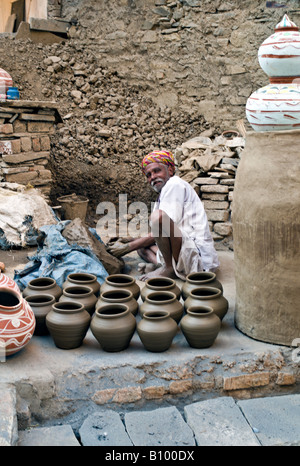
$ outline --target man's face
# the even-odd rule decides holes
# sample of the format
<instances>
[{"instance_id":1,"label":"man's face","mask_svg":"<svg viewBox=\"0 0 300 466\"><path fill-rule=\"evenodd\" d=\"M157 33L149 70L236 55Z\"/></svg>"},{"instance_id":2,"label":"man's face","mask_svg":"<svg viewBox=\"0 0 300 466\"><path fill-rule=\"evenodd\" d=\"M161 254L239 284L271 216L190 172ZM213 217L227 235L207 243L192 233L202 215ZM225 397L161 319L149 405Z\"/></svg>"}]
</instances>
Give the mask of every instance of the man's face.
<instances>
[{"instance_id":1,"label":"man's face","mask_svg":"<svg viewBox=\"0 0 300 466\"><path fill-rule=\"evenodd\" d=\"M158 193L160 193L163 187L173 174L173 168L164 164L154 162L148 165L145 171L145 173L148 182L154 190Z\"/></svg>"}]
</instances>

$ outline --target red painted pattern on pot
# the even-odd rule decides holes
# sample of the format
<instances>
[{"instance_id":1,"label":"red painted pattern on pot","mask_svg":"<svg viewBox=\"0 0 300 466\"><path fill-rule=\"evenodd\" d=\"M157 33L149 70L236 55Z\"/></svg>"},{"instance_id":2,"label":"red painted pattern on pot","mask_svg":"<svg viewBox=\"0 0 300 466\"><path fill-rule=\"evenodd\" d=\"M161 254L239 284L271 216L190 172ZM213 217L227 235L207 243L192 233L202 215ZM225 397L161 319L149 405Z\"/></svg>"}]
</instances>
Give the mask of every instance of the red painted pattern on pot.
<instances>
[{"instance_id":1,"label":"red painted pattern on pot","mask_svg":"<svg viewBox=\"0 0 300 466\"><path fill-rule=\"evenodd\" d=\"M21 294L21 292L18 286L15 281L3 273L0 272L0 287L5 287L13 290Z\"/></svg>"},{"instance_id":2,"label":"red painted pattern on pot","mask_svg":"<svg viewBox=\"0 0 300 466\"><path fill-rule=\"evenodd\" d=\"M7 73L4 69L0 68L0 94L5 96L6 99L6 95L8 88L8 87L13 86L13 81L11 77L8 72Z\"/></svg>"},{"instance_id":3,"label":"red painted pattern on pot","mask_svg":"<svg viewBox=\"0 0 300 466\"><path fill-rule=\"evenodd\" d=\"M30 306L17 291L8 288L2 287L0 289L0 351L2 356L9 356L23 349L30 341L34 332L36 323L34 314Z\"/></svg>"}]
</instances>

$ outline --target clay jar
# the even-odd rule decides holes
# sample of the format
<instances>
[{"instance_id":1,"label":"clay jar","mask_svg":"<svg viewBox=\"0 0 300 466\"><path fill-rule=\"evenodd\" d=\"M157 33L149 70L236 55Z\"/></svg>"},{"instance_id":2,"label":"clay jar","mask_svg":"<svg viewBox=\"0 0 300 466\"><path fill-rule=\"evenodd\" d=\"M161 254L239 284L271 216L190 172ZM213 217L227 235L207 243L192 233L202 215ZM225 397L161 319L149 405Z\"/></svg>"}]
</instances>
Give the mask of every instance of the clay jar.
<instances>
[{"instance_id":1,"label":"clay jar","mask_svg":"<svg viewBox=\"0 0 300 466\"><path fill-rule=\"evenodd\" d=\"M52 310L46 315L46 325L57 347L63 349L73 349L81 346L81 345L89 327L91 317L82 304L78 302L57 302L52 305Z\"/></svg>"},{"instance_id":2,"label":"clay jar","mask_svg":"<svg viewBox=\"0 0 300 466\"><path fill-rule=\"evenodd\" d=\"M195 272L187 275L186 280L182 287L182 296L183 300L186 300L192 290L196 288L209 286L210 287L219 288L223 292L223 287L219 280L216 278L216 274L212 272Z\"/></svg>"},{"instance_id":3,"label":"clay jar","mask_svg":"<svg viewBox=\"0 0 300 466\"><path fill-rule=\"evenodd\" d=\"M99 294L100 288L100 284L97 280L97 277L93 274L86 273L82 272L78 273L72 273L67 276L67 278L63 284L63 289L70 286L77 285L81 285L90 287L93 291L93 292L97 297Z\"/></svg>"},{"instance_id":4,"label":"clay jar","mask_svg":"<svg viewBox=\"0 0 300 466\"><path fill-rule=\"evenodd\" d=\"M139 298L140 294L140 289L134 278L128 275L122 274L112 274L105 278L105 280L100 289L100 293L113 289L127 289L132 292L133 296L136 300Z\"/></svg>"},{"instance_id":5,"label":"clay jar","mask_svg":"<svg viewBox=\"0 0 300 466\"><path fill-rule=\"evenodd\" d=\"M191 291L189 297L185 301L184 305L185 309L187 309L193 306L207 306L211 307L217 316L222 320L226 314L228 310L228 302L226 298L222 294L221 290L217 288L209 287L200 287L195 289Z\"/></svg>"},{"instance_id":6,"label":"clay jar","mask_svg":"<svg viewBox=\"0 0 300 466\"><path fill-rule=\"evenodd\" d=\"M124 304L120 304L107 304L99 309L96 310L91 322L91 330L94 336L104 351L111 352L118 352L124 350L128 347L136 328L136 321L128 306Z\"/></svg>"},{"instance_id":7,"label":"clay jar","mask_svg":"<svg viewBox=\"0 0 300 466\"><path fill-rule=\"evenodd\" d=\"M34 332L36 323L34 314L30 306L20 294L14 290L6 287L0 287L0 357L9 356L23 349L30 341Z\"/></svg>"},{"instance_id":8,"label":"clay jar","mask_svg":"<svg viewBox=\"0 0 300 466\"><path fill-rule=\"evenodd\" d=\"M154 291L170 291L174 293L175 293L176 297L178 300L180 299L181 291L174 280L170 278L166 277L152 277L154 278L150 278L145 282L145 286L141 289L141 297L143 301L145 300L146 296L150 293Z\"/></svg>"},{"instance_id":9,"label":"clay jar","mask_svg":"<svg viewBox=\"0 0 300 466\"><path fill-rule=\"evenodd\" d=\"M139 310L142 317L146 311L160 311L164 310L169 312L171 318L172 318L178 323L182 317L184 309L182 304L177 300L176 296L173 292L167 291L156 291L149 293L146 297L144 302L140 305Z\"/></svg>"},{"instance_id":10,"label":"clay jar","mask_svg":"<svg viewBox=\"0 0 300 466\"><path fill-rule=\"evenodd\" d=\"M49 294L55 297L57 301L62 294L62 290L56 282L56 280L50 277L42 277L31 280L28 284L27 287L24 289L22 294L25 299L28 296L40 294Z\"/></svg>"},{"instance_id":11,"label":"clay jar","mask_svg":"<svg viewBox=\"0 0 300 466\"><path fill-rule=\"evenodd\" d=\"M59 299L59 302L66 302L68 301L81 303L89 314L91 315L94 313L97 300L97 298L94 294L91 288L87 286L79 286L73 285L75 286L69 286L64 289L63 293Z\"/></svg>"},{"instance_id":12,"label":"clay jar","mask_svg":"<svg viewBox=\"0 0 300 466\"><path fill-rule=\"evenodd\" d=\"M194 348L206 348L211 346L214 342L221 328L221 319L216 315L211 307L203 306L193 306L187 309L187 313L181 320L180 327L189 345Z\"/></svg>"},{"instance_id":13,"label":"clay jar","mask_svg":"<svg viewBox=\"0 0 300 466\"><path fill-rule=\"evenodd\" d=\"M144 346L148 351L155 352L162 352L169 349L176 334L178 329L178 327L174 319L170 317L170 313L168 311L163 310L159 311L146 311L143 315L143 317L137 326L137 332Z\"/></svg>"},{"instance_id":14,"label":"clay jar","mask_svg":"<svg viewBox=\"0 0 300 466\"><path fill-rule=\"evenodd\" d=\"M45 335L49 333L48 329L46 325L46 317L48 313L52 310L52 306L56 301L53 295L40 294L42 295L37 295L27 296L25 299L29 304L34 313L36 321L36 325L34 335L40 336Z\"/></svg>"},{"instance_id":15,"label":"clay jar","mask_svg":"<svg viewBox=\"0 0 300 466\"><path fill-rule=\"evenodd\" d=\"M124 290L120 289L121 290L109 290L104 292L100 294L100 298L98 300L96 304L96 311L102 307L107 304L113 304L117 303L126 304L129 308L131 313L135 316L137 315L139 305L137 301L133 296L132 292L128 290Z\"/></svg>"}]
</instances>

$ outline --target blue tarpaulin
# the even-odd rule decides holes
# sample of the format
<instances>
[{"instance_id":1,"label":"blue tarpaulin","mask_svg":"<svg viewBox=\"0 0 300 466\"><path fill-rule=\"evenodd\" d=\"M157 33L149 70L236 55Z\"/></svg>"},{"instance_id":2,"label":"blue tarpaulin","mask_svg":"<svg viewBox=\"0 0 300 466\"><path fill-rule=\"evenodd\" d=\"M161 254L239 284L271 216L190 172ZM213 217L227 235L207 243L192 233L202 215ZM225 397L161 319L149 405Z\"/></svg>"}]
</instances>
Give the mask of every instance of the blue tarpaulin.
<instances>
[{"instance_id":1,"label":"blue tarpaulin","mask_svg":"<svg viewBox=\"0 0 300 466\"><path fill-rule=\"evenodd\" d=\"M70 220L66 220L54 225L47 225L40 228L39 230L44 237L42 243L38 248L36 253L30 257L30 261L22 271L15 271L14 279L22 291L32 279L42 277L50 277L55 279L57 283L61 287L69 274L79 272L87 272L95 275L99 283L102 284L108 275L108 273L93 251L75 244L70 245L61 233Z\"/></svg>"}]
</instances>

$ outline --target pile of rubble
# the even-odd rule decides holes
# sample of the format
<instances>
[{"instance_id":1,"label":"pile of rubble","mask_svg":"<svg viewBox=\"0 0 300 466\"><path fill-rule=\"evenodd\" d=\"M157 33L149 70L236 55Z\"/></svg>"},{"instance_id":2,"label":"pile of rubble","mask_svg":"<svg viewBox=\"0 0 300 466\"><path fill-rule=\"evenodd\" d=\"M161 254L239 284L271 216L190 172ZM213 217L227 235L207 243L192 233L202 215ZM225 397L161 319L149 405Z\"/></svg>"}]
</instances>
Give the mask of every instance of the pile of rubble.
<instances>
[{"instance_id":1,"label":"pile of rubble","mask_svg":"<svg viewBox=\"0 0 300 466\"><path fill-rule=\"evenodd\" d=\"M236 172L245 143L245 139L237 133L230 131L226 131L220 136L215 137L214 139L204 136L200 136L189 140L176 149L175 154L178 171L179 176L191 184L198 194L204 205L207 215L214 240L232 240L232 228L231 217L234 185Z\"/></svg>"}]
</instances>

